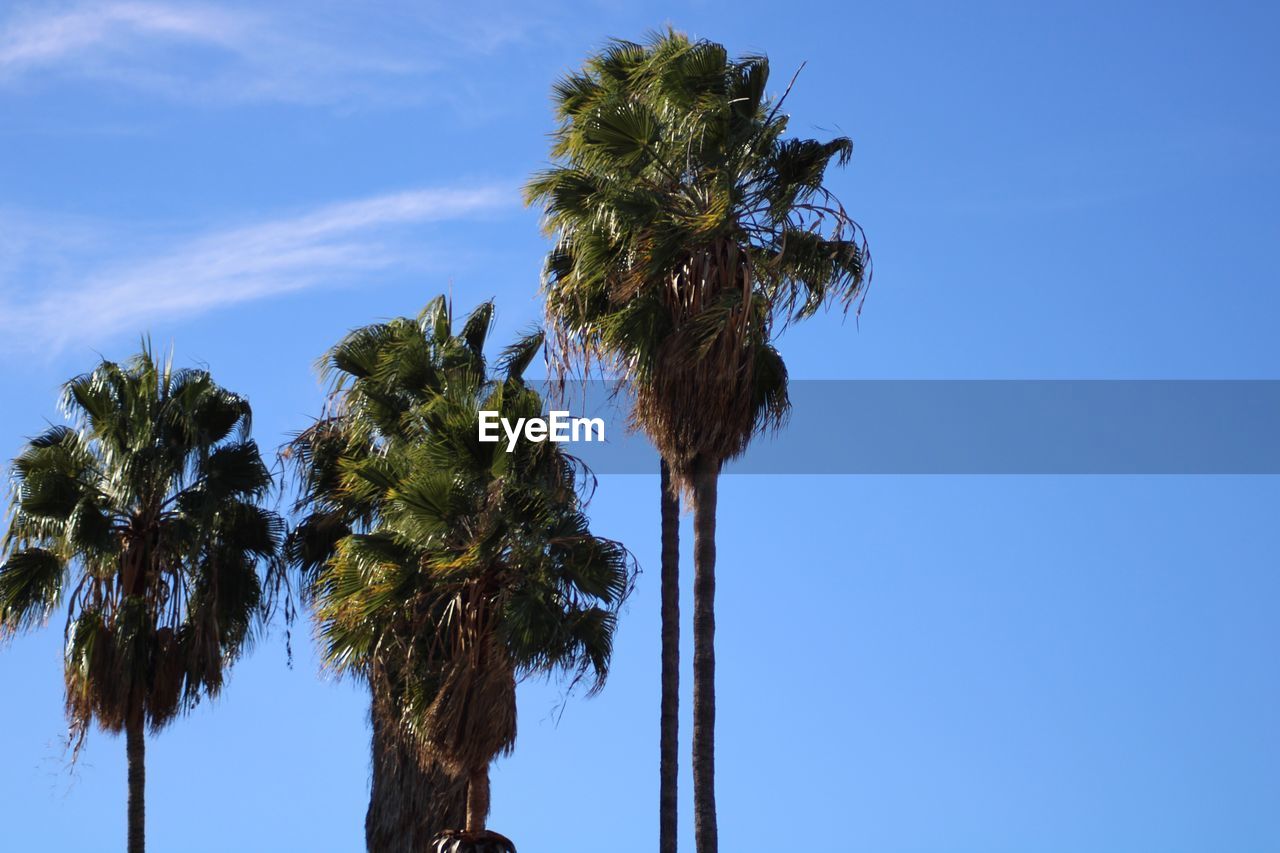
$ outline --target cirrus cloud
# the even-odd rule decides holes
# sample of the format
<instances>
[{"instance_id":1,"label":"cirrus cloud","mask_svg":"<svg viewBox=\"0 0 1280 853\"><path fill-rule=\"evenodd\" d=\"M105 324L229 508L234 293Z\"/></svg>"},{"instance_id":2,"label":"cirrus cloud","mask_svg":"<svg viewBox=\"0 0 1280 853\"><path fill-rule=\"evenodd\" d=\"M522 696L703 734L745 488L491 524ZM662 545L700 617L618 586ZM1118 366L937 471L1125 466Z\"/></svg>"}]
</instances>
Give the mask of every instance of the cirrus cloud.
<instances>
[{"instance_id":1,"label":"cirrus cloud","mask_svg":"<svg viewBox=\"0 0 1280 853\"><path fill-rule=\"evenodd\" d=\"M432 66L409 56L405 46L369 35L357 45L341 37L342 26L324 26L317 15L288 14L287 7L273 7L270 14L259 9L201 3L176 3L153 0L110 0L103 2L27 7L0 19L0 87L11 90L55 79L95 80L188 102L280 101L301 103L370 102L415 98Z\"/></svg>"},{"instance_id":2,"label":"cirrus cloud","mask_svg":"<svg viewBox=\"0 0 1280 853\"><path fill-rule=\"evenodd\" d=\"M0 335L9 348L59 350L75 340L83 340L88 325L98 337L140 328L156 320L187 317L228 306L294 293L313 287L348 282L369 271L429 266L419 246L423 230L433 224L492 215L518 206L518 193L510 186L493 184L469 187L420 188L331 204L295 215L226 228L184 238L141 259L111 257L112 247L129 240L123 235L95 235L91 226L36 225L0 229L8 236L0 246L8 262L0 271ZM26 287L26 297L17 290L19 279Z\"/></svg>"}]
</instances>

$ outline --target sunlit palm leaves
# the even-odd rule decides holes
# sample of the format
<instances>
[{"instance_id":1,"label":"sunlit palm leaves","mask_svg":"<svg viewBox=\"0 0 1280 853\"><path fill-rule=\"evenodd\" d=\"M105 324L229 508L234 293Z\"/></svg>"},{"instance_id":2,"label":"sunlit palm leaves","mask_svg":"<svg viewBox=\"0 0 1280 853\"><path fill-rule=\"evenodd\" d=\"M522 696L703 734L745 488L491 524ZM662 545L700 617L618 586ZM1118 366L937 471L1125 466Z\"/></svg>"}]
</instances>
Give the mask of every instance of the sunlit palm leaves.
<instances>
[{"instance_id":1,"label":"sunlit palm leaves","mask_svg":"<svg viewBox=\"0 0 1280 853\"><path fill-rule=\"evenodd\" d=\"M522 675L566 671L598 688L608 670L616 611L630 584L629 557L621 545L592 535L582 512L579 466L552 444L522 444L509 454L504 444L479 441L478 412L485 408L510 418L540 415L542 400L521 378L542 344L541 334L528 335L504 351L493 376L487 370L483 351L493 312L489 303L478 308L454 335L447 302L438 298L416 319L403 318L353 331L331 351L324 365L334 387L333 412L293 442L307 514L291 540L290 555L306 574L325 657L333 668L367 677L375 690L375 712L390 715L418 746L425 760L471 782L474 812L477 780L494 757L510 749L516 736L515 684Z\"/></svg>"}]
</instances>

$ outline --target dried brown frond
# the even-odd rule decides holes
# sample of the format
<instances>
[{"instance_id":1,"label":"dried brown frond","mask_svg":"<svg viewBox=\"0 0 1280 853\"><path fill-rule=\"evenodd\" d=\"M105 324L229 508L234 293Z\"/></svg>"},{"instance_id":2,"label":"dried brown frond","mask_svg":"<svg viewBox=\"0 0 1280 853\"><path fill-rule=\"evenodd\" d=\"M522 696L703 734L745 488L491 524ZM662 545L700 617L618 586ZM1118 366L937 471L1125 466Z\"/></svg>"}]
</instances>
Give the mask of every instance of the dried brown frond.
<instances>
[{"instance_id":1,"label":"dried brown frond","mask_svg":"<svg viewBox=\"0 0 1280 853\"><path fill-rule=\"evenodd\" d=\"M754 434L761 428L761 411L755 396L757 378L754 373L759 342L767 339L768 312L760 311L752 298L752 277L749 257L732 241L720 241L690 254L670 280L664 294L674 331L663 341L650 379L636 386L632 422L654 440L680 486L688 489L695 467L709 463L716 468L741 454Z\"/></svg>"}]
</instances>

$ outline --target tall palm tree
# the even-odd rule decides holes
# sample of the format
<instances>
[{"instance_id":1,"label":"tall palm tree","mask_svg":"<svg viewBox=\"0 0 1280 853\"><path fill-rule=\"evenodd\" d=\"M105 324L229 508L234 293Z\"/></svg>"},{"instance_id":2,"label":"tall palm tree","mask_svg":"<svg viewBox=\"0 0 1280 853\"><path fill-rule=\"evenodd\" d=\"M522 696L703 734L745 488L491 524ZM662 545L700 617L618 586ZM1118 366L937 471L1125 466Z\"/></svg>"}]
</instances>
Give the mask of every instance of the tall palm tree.
<instances>
[{"instance_id":1,"label":"tall palm tree","mask_svg":"<svg viewBox=\"0 0 1280 853\"><path fill-rule=\"evenodd\" d=\"M870 261L861 230L823 183L830 163L845 164L853 151L850 140L785 139L784 98L768 97L769 63L765 56L730 57L722 45L667 31L642 44L616 40L555 86L554 97L560 124L552 137L553 166L530 181L526 198L542 205L557 243L548 257L545 284L547 311L561 360L594 362L630 380L633 423L650 436L694 511L694 718L693 749L695 832L699 853L715 853L718 841L714 792L715 658L714 654L715 526L718 477L724 464L744 452L753 435L782 423L788 410L787 371L774 343L777 330L836 301L847 308L859 302ZM674 779L664 751L663 810L674 809ZM662 821L664 851L675 850L673 810ZM677 684L664 677L664 711ZM674 733L666 733L664 747L673 749Z\"/></svg>"},{"instance_id":2,"label":"tall palm tree","mask_svg":"<svg viewBox=\"0 0 1280 853\"><path fill-rule=\"evenodd\" d=\"M542 345L541 334L525 337L505 352L497 376L488 378L482 352L493 312L488 303L471 315L459 336L452 335L447 303L440 299L415 321L406 318L355 331L334 349L328 362L338 376L340 410L326 422L338 454L317 466L314 444L307 451L310 467L329 483L323 490L349 506L367 507L367 515L335 541L309 581L326 659L336 669L366 677L373 689L375 718L417 747L421 763L460 781L465 794L465 816L439 837L439 850L501 849L510 842L484 829L489 807L488 768L493 759L511 749L515 736L515 684L521 675L567 669L599 689L607 670L616 611L630 584L628 556L619 544L591 535L582 507L577 466L553 444L523 445L508 453L504 445L478 441L478 411L491 410L508 417L538 416L542 399L521 381L521 374Z\"/></svg>"},{"instance_id":3,"label":"tall palm tree","mask_svg":"<svg viewBox=\"0 0 1280 853\"><path fill-rule=\"evenodd\" d=\"M78 751L92 721L108 732L126 734L128 765L128 851L142 853L145 848L145 730L158 731L205 696L218 694L231 663L240 655L267 611L283 532L281 519L261 505L273 481L250 434L251 412L247 400L216 385L205 370L172 370L171 361L160 365L147 348L124 365L107 362L65 384L63 405L75 427L56 426L30 441L13 464L13 495L0 575L0 635L42 624L61 601L67 605L65 667L66 707L74 745Z\"/></svg>"}]
</instances>

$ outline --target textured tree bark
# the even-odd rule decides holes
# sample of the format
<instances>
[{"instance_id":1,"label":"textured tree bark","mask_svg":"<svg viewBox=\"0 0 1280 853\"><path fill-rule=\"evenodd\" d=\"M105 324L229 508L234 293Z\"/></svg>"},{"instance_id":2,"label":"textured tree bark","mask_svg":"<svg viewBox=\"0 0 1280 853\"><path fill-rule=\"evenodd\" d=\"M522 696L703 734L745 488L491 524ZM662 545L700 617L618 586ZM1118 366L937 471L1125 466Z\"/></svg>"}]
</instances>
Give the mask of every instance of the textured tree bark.
<instances>
[{"instance_id":1,"label":"textured tree bark","mask_svg":"<svg viewBox=\"0 0 1280 853\"><path fill-rule=\"evenodd\" d=\"M693 474L695 577L694 581L693 742L693 762L695 837L697 853L717 853L718 839L715 793L715 654L714 650L715 620L716 516L719 466L702 461Z\"/></svg>"},{"instance_id":2,"label":"textured tree bark","mask_svg":"<svg viewBox=\"0 0 1280 853\"><path fill-rule=\"evenodd\" d=\"M394 724L382 720L375 708L372 714L372 785L370 802L366 817L366 846L369 853L419 853L431 849L431 842L441 831L462 826L465 818L466 786L439 769L422 769L415 750L402 739Z\"/></svg>"},{"instance_id":3,"label":"textured tree bark","mask_svg":"<svg viewBox=\"0 0 1280 853\"><path fill-rule=\"evenodd\" d=\"M128 822L128 853L145 853L145 723L141 714L135 714L126 724L126 747L128 771L128 804L127 808Z\"/></svg>"},{"instance_id":4,"label":"textured tree bark","mask_svg":"<svg viewBox=\"0 0 1280 853\"><path fill-rule=\"evenodd\" d=\"M490 811L490 783L488 766L474 772L470 778L468 788L466 823L466 829L468 833L479 833L483 831Z\"/></svg>"},{"instance_id":5,"label":"textured tree bark","mask_svg":"<svg viewBox=\"0 0 1280 853\"><path fill-rule=\"evenodd\" d=\"M679 538L679 497L674 489L669 465L663 459L661 466L661 715L660 774L660 853L677 853L678 843L679 687L680 673Z\"/></svg>"}]
</instances>

